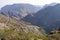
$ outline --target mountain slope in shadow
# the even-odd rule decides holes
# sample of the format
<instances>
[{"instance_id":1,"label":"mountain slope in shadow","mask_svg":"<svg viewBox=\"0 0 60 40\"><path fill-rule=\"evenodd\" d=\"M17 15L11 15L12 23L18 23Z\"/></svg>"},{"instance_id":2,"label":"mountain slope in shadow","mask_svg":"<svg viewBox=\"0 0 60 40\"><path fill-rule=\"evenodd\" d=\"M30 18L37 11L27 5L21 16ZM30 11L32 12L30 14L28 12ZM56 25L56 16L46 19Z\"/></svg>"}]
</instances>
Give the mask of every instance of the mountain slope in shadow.
<instances>
[{"instance_id":1,"label":"mountain slope in shadow","mask_svg":"<svg viewBox=\"0 0 60 40\"><path fill-rule=\"evenodd\" d=\"M25 18L22 19L27 22L27 21L30 22L35 25L42 26L47 30L45 31L49 31L48 32L52 30L53 28L57 28L60 27L60 26L58 26L60 23L60 4L57 4L53 6L48 6L42 9L32 16L30 17L29 15L27 19L27 15ZM29 19L31 21L26 20ZM32 18L32 19L31 20L31 18ZM57 24L58 24L58 25L57 26Z\"/></svg>"}]
</instances>

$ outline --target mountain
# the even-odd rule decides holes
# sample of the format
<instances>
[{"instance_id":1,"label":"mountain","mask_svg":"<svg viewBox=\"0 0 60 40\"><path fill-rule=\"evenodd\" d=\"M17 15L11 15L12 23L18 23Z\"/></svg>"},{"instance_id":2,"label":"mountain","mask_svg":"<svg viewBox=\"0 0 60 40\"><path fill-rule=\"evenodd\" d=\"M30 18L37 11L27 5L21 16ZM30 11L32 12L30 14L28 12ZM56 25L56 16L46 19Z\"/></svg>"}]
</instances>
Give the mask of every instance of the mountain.
<instances>
[{"instance_id":1,"label":"mountain","mask_svg":"<svg viewBox=\"0 0 60 40\"><path fill-rule=\"evenodd\" d=\"M3 13L4 14L7 16L19 18L22 18L29 14L35 13L39 10L40 10L41 7L39 6L37 6L29 4L14 4L12 5L7 5L1 8L1 10Z\"/></svg>"},{"instance_id":2,"label":"mountain","mask_svg":"<svg viewBox=\"0 0 60 40\"><path fill-rule=\"evenodd\" d=\"M32 16L31 15L27 17L27 16L22 19L23 20L27 22L31 22L32 24L40 26L44 26L42 27L45 28L47 32L49 32L54 28L59 28L60 26L60 4L56 4L56 6L54 3L54 6L50 6L51 4L50 5L42 9ZM27 19L28 19L28 20L27 21ZM31 21L29 21L29 20L30 20Z\"/></svg>"}]
</instances>

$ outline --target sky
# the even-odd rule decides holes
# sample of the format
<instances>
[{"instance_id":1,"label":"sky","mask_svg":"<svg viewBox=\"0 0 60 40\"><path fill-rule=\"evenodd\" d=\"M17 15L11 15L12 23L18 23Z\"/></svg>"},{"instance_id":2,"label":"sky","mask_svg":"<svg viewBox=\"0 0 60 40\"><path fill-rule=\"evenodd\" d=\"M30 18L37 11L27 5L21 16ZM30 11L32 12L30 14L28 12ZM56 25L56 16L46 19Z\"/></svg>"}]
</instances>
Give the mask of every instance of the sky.
<instances>
[{"instance_id":1,"label":"sky","mask_svg":"<svg viewBox=\"0 0 60 40\"><path fill-rule=\"evenodd\" d=\"M34 5L43 5L53 3L53 2L60 3L60 0L0 0L0 8L6 5L8 5L18 3L26 3Z\"/></svg>"}]
</instances>

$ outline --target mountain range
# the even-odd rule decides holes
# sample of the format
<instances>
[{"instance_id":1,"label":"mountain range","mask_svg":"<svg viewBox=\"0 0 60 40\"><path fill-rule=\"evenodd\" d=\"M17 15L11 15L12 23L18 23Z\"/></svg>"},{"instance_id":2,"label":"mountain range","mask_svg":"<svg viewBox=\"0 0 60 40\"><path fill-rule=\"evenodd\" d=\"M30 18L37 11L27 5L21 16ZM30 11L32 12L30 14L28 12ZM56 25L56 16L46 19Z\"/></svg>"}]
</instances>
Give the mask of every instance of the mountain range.
<instances>
[{"instance_id":1,"label":"mountain range","mask_svg":"<svg viewBox=\"0 0 60 40\"><path fill-rule=\"evenodd\" d=\"M41 27L45 28L46 31L49 32L52 30L54 29L52 28L59 28L60 26L60 4L56 3L58 4L54 4L52 7L51 4L47 6L45 5L42 9L37 12L38 13L33 14L33 17L32 15L28 15L21 20L23 20L27 22L29 22L33 24L39 26L43 26ZM46 6L46 7L45 8L45 6Z\"/></svg>"},{"instance_id":2,"label":"mountain range","mask_svg":"<svg viewBox=\"0 0 60 40\"><path fill-rule=\"evenodd\" d=\"M1 14L2 14L8 17L19 19L32 24L33 25L39 26L44 28L48 34L52 29L53 31L53 28L59 28L60 26L60 4L58 3L51 3L53 4L49 4L42 7L40 7L28 4L19 4L7 5L1 8Z\"/></svg>"},{"instance_id":3,"label":"mountain range","mask_svg":"<svg viewBox=\"0 0 60 40\"><path fill-rule=\"evenodd\" d=\"M46 4L45 6L41 6L28 4L17 4L7 5L1 8L0 13L0 40L60 40L60 4L58 3L52 3L50 4Z\"/></svg>"},{"instance_id":4,"label":"mountain range","mask_svg":"<svg viewBox=\"0 0 60 40\"><path fill-rule=\"evenodd\" d=\"M19 18L19 19L25 17L26 15L36 13L39 9L40 11L40 6L37 6L29 4L14 4L12 5L7 5L1 8L1 10L3 13L4 14L7 16Z\"/></svg>"}]
</instances>

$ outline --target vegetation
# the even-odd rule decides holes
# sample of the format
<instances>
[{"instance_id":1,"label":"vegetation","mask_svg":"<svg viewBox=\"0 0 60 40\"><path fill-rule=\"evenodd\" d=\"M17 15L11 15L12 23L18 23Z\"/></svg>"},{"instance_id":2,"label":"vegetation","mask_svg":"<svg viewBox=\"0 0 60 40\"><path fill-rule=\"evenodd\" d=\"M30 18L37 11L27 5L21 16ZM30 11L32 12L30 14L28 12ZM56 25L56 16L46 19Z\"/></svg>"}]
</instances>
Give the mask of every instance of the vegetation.
<instances>
[{"instance_id":1,"label":"vegetation","mask_svg":"<svg viewBox=\"0 0 60 40\"><path fill-rule=\"evenodd\" d=\"M1 14L0 15L0 40L47 40L47 38L43 32L43 30L42 29L37 27L37 26L32 25L28 23L26 23L20 20L14 18L10 18L5 16Z\"/></svg>"},{"instance_id":2,"label":"vegetation","mask_svg":"<svg viewBox=\"0 0 60 40\"><path fill-rule=\"evenodd\" d=\"M46 32L43 30L43 28L40 28L36 26L32 25L28 23L26 23L20 20L18 20L14 18L10 18L0 14L0 40L60 40L60 27L58 30L54 30L49 34L48 35L44 33Z\"/></svg>"},{"instance_id":3,"label":"vegetation","mask_svg":"<svg viewBox=\"0 0 60 40\"><path fill-rule=\"evenodd\" d=\"M50 33L48 37L49 37L49 40L60 40L60 29L56 30L55 30Z\"/></svg>"},{"instance_id":4,"label":"vegetation","mask_svg":"<svg viewBox=\"0 0 60 40\"><path fill-rule=\"evenodd\" d=\"M0 39L3 40L1 39L6 40L38 40L39 39L46 40L46 37L42 35L38 35L30 32L27 33L22 31L18 31L15 27L5 27L2 29L0 29Z\"/></svg>"}]
</instances>

